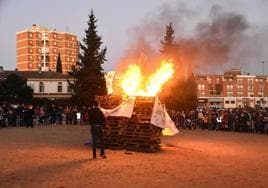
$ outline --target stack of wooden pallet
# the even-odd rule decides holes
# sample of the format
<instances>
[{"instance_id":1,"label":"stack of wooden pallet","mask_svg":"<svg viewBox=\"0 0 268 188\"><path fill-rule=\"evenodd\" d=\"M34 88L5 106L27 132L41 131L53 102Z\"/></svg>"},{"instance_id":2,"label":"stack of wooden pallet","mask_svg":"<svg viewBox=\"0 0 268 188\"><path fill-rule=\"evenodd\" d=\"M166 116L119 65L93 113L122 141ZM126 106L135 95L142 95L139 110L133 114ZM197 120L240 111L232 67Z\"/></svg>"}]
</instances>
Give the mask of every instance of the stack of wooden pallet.
<instances>
[{"instance_id":1,"label":"stack of wooden pallet","mask_svg":"<svg viewBox=\"0 0 268 188\"><path fill-rule=\"evenodd\" d=\"M126 118L120 117L107 117L106 121L106 125L103 129L104 139L105 146L106 148L115 149L123 149L122 136L123 125L124 125L127 120ZM111 95L109 96L98 96L97 99L99 102L101 107L105 109L112 109L118 106L122 103L122 97L118 95Z\"/></svg>"},{"instance_id":2,"label":"stack of wooden pallet","mask_svg":"<svg viewBox=\"0 0 268 188\"><path fill-rule=\"evenodd\" d=\"M106 125L103 132L104 132L104 139L105 147L111 149L123 149L124 147L123 139L122 135L124 128L128 121L128 119L127 118L119 117L107 117L106 124Z\"/></svg>"},{"instance_id":3,"label":"stack of wooden pallet","mask_svg":"<svg viewBox=\"0 0 268 188\"><path fill-rule=\"evenodd\" d=\"M107 117L106 127L104 129L104 139L106 148L115 149L124 149L132 151L155 152L160 149L160 140L162 132L162 129L151 124L150 123L155 97L136 97L135 102L133 113L131 118L117 117ZM111 109L119 101L117 97L113 97L102 97L98 99L100 103L102 108ZM115 101L110 101L108 100L117 100Z\"/></svg>"},{"instance_id":4,"label":"stack of wooden pallet","mask_svg":"<svg viewBox=\"0 0 268 188\"><path fill-rule=\"evenodd\" d=\"M101 107L107 109L112 109L118 106L122 103L122 96L118 95L106 95L104 96L97 96L96 99L100 104Z\"/></svg>"},{"instance_id":5,"label":"stack of wooden pallet","mask_svg":"<svg viewBox=\"0 0 268 188\"><path fill-rule=\"evenodd\" d=\"M162 132L162 129L153 125L150 124L155 97L137 97L135 101L135 104L132 117L131 118L125 126L124 128L122 137L123 137L124 148L128 150L137 151L151 152L155 152L159 150L160 148L160 140Z\"/></svg>"}]
</instances>

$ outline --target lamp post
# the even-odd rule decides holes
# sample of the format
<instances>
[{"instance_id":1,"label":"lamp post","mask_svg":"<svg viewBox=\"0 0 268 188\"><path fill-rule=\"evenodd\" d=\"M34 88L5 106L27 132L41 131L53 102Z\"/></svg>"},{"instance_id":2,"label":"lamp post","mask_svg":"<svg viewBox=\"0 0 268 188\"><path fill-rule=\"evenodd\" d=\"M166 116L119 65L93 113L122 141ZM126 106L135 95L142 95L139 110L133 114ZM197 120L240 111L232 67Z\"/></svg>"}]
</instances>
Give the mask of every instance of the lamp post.
<instances>
[{"instance_id":1,"label":"lamp post","mask_svg":"<svg viewBox=\"0 0 268 188\"><path fill-rule=\"evenodd\" d=\"M262 73L264 76L264 61L260 62L262 63Z\"/></svg>"},{"instance_id":2,"label":"lamp post","mask_svg":"<svg viewBox=\"0 0 268 188\"><path fill-rule=\"evenodd\" d=\"M263 77L262 81L261 90L262 94L261 92L262 96L261 101L261 106L264 107L264 86L265 80ZM262 63L262 74L264 77L264 61L260 62Z\"/></svg>"}]
</instances>

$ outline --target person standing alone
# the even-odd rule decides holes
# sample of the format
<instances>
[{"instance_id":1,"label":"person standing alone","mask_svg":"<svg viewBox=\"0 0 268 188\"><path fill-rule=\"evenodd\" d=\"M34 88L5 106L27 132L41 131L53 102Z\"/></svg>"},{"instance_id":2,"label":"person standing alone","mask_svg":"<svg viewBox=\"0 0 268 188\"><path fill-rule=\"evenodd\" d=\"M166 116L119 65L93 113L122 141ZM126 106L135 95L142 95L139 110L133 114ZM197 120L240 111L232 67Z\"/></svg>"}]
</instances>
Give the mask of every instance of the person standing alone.
<instances>
[{"instance_id":1,"label":"person standing alone","mask_svg":"<svg viewBox=\"0 0 268 188\"><path fill-rule=\"evenodd\" d=\"M88 116L89 114L89 122L91 126L92 143L93 151L93 159L96 159L96 150L98 141L99 141L100 147L100 156L103 158L107 158L105 154L104 147L103 130L103 126L105 126L106 121L105 117L103 113L98 106L99 105L97 101L94 101L92 107L89 111Z\"/></svg>"}]
</instances>

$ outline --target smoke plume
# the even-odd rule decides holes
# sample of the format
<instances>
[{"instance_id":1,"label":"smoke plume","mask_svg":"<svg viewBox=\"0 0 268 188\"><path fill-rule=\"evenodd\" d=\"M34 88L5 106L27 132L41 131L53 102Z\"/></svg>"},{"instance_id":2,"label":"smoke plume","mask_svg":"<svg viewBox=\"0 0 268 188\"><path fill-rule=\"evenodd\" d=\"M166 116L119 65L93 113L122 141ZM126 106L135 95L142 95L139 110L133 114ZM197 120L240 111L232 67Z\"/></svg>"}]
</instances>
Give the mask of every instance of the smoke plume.
<instances>
[{"instance_id":1,"label":"smoke plume","mask_svg":"<svg viewBox=\"0 0 268 188\"><path fill-rule=\"evenodd\" d=\"M131 63L137 63L142 64L145 68L154 69L154 65L157 66L156 61L162 58L160 51L162 47L160 42L163 38L165 33L165 26L172 22L175 30L175 40L179 47L176 53L176 62L178 70L177 73L182 73L187 74L190 67L194 73L210 73L221 72L225 69L230 68L239 68L254 61L260 61L253 58L264 56L268 45L264 43L268 37L268 28L256 30L251 25L245 16L238 12L224 10L224 8L218 5L212 5L206 17L199 16L198 7L195 10L183 3L166 3L157 11L144 19L142 23L131 30L129 35L133 39L127 47L125 53L122 57L118 67L122 68Z\"/></svg>"}]
</instances>

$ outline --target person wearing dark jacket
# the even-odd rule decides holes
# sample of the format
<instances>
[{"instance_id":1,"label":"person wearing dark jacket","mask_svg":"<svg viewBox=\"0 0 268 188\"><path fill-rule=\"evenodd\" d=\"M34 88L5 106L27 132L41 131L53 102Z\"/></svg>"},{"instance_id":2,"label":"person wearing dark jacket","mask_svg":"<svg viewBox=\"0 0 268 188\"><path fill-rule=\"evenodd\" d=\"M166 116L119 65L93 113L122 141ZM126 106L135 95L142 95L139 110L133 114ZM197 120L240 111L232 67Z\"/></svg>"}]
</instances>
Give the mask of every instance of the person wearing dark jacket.
<instances>
[{"instance_id":1,"label":"person wearing dark jacket","mask_svg":"<svg viewBox=\"0 0 268 188\"><path fill-rule=\"evenodd\" d=\"M33 122L34 110L32 105L28 105L25 111L25 118L24 116L25 120L27 129L28 127L32 127L33 129L34 125L33 127Z\"/></svg>"},{"instance_id":2,"label":"person wearing dark jacket","mask_svg":"<svg viewBox=\"0 0 268 188\"><path fill-rule=\"evenodd\" d=\"M105 126L106 121L105 117L103 113L98 106L98 102L94 100L92 108L89 110L88 114L89 118L89 122L91 126L92 143L93 151L93 159L96 159L96 153L97 143L99 140L100 148L100 155L102 158L106 158L105 152L104 149L103 129L103 126Z\"/></svg>"}]
</instances>

